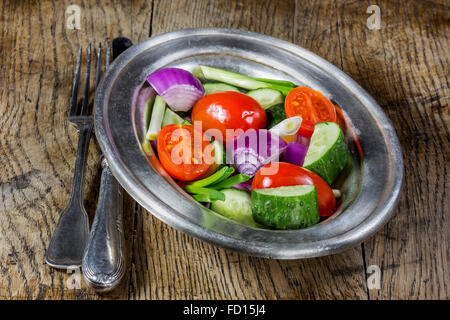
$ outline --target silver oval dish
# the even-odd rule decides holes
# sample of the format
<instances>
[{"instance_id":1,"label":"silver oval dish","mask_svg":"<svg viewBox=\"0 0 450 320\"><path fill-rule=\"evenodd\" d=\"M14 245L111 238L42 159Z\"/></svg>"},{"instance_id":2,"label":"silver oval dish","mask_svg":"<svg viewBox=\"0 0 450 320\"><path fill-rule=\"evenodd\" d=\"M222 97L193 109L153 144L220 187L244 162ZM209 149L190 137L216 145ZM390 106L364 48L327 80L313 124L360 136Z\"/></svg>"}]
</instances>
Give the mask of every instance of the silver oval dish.
<instances>
[{"instance_id":1,"label":"silver oval dish","mask_svg":"<svg viewBox=\"0 0 450 320\"><path fill-rule=\"evenodd\" d=\"M177 229L208 242L249 255L281 259L293 259L313 257L336 253L361 242L376 232L391 216L399 197L403 178L403 162L399 142L392 124L371 96L348 76L339 69L311 52L287 42L260 34L237 30L208 28L182 30L155 36L131 47L115 60L105 74L97 90L95 101L95 126L97 138L115 176L127 192L139 203L162 221ZM200 205L187 194L166 174L153 154L142 153L136 134L141 135L135 123L135 111L131 103L134 90L150 72L163 67L179 67L189 70L200 64L222 68L257 77L289 80L319 90L341 107L348 121L346 138L352 152L353 160L335 184L344 192L338 210L333 216L315 226L300 230L267 230L248 227L229 220ZM355 134L359 140L364 156L359 156L354 139Z\"/></svg>"}]
</instances>

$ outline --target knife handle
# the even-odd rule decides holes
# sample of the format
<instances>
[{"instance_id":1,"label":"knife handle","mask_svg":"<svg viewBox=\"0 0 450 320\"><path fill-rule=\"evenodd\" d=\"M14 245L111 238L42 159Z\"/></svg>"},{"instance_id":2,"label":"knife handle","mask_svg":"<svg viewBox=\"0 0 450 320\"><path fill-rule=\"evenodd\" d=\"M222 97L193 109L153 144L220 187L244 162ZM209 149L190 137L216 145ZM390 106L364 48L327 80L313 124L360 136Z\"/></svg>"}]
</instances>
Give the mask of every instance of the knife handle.
<instances>
[{"instance_id":1,"label":"knife handle","mask_svg":"<svg viewBox=\"0 0 450 320\"><path fill-rule=\"evenodd\" d=\"M124 274L125 270L125 247L124 235L122 225L122 212L123 208L122 197L122 190L119 184L112 174L105 158L102 163L103 168L102 172L98 203L95 216L82 263L83 274L87 284L96 291L109 291L113 289L118 285Z\"/></svg>"}]
</instances>

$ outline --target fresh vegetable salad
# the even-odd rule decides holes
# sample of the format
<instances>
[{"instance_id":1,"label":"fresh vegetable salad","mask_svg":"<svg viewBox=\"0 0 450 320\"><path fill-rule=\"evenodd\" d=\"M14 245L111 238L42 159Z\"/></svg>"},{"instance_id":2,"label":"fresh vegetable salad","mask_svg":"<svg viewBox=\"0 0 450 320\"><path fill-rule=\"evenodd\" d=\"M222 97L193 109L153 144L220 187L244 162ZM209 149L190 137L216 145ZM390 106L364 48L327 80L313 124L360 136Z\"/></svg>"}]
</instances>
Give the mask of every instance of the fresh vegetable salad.
<instances>
[{"instance_id":1,"label":"fresh vegetable salad","mask_svg":"<svg viewBox=\"0 0 450 320\"><path fill-rule=\"evenodd\" d=\"M208 206L217 213L237 222L259 228L296 229L309 227L330 216L335 212L340 191L333 188L333 183L350 160L350 153L345 141L339 109L319 91L287 81L251 77L207 66L199 66L192 72L177 68L166 68L158 70L148 75L144 84L136 89L134 97L137 102L138 121L145 136L142 145L144 152L152 148L162 166L177 183L198 202Z\"/></svg>"}]
</instances>

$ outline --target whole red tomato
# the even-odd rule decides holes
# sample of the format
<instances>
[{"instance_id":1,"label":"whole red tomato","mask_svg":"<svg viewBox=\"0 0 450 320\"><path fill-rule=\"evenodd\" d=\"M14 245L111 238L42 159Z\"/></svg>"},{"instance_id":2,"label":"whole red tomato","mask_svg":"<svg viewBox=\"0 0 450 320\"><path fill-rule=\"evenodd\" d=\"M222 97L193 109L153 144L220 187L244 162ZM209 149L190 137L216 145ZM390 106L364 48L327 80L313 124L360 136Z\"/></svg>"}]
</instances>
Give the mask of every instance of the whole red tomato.
<instances>
[{"instance_id":1,"label":"whole red tomato","mask_svg":"<svg viewBox=\"0 0 450 320\"><path fill-rule=\"evenodd\" d=\"M232 134L227 137L226 129L232 129L234 130L241 129L245 132L249 129L260 129L265 128L266 122L266 112L257 101L245 94L238 92L226 91L209 94L198 100L194 106L192 112L192 121L201 121L203 131L209 130L209 136L214 138L222 142L232 138ZM214 131L208 129L217 129L219 134L210 134Z\"/></svg>"},{"instance_id":2,"label":"whole red tomato","mask_svg":"<svg viewBox=\"0 0 450 320\"><path fill-rule=\"evenodd\" d=\"M284 186L305 185L314 185L317 191L320 216L329 216L334 212L336 205L336 200L333 192L329 185L318 175L302 167L288 163L281 162L273 163L279 166L277 171L270 172L274 170L266 170L260 169L253 179L252 185L252 189L259 189L280 187ZM262 172L267 172L270 174L262 174ZM262 168L272 165L269 164Z\"/></svg>"}]
</instances>

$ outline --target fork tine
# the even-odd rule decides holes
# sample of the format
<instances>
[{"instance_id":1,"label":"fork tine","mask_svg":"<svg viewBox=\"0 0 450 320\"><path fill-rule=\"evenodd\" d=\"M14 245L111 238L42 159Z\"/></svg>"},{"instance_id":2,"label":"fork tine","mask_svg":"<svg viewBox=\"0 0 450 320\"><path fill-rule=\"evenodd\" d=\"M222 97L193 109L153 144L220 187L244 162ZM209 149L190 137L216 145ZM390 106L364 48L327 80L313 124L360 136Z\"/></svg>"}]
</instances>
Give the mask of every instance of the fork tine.
<instances>
[{"instance_id":1,"label":"fork tine","mask_svg":"<svg viewBox=\"0 0 450 320\"><path fill-rule=\"evenodd\" d=\"M71 103L69 111L69 118L76 115L77 109L77 103L78 89L80 77L81 61L82 52L82 48L80 45L78 52L78 54L76 66L73 83L72 92Z\"/></svg>"},{"instance_id":2,"label":"fork tine","mask_svg":"<svg viewBox=\"0 0 450 320\"><path fill-rule=\"evenodd\" d=\"M102 47L100 42L97 51L96 71L96 89L98 86L98 84L100 80L101 70L101 63Z\"/></svg>"},{"instance_id":3,"label":"fork tine","mask_svg":"<svg viewBox=\"0 0 450 320\"><path fill-rule=\"evenodd\" d=\"M90 74L91 54L91 45L89 44L87 51L87 62L86 69L85 84L83 102L81 111L81 115L83 115L83 116L88 114L89 100L89 84Z\"/></svg>"},{"instance_id":4,"label":"fork tine","mask_svg":"<svg viewBox=\"0 0 450 320\"><path fill-rule=\"evenodd\" d=\"M81 107L81 115L85 117L88 113L89 105L89 80L91 73L91 44L89 44L88 49L88 56L86 64L86 77L84 85L84 91L83 104Z\"/></svg>"}]
</instances>

